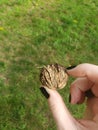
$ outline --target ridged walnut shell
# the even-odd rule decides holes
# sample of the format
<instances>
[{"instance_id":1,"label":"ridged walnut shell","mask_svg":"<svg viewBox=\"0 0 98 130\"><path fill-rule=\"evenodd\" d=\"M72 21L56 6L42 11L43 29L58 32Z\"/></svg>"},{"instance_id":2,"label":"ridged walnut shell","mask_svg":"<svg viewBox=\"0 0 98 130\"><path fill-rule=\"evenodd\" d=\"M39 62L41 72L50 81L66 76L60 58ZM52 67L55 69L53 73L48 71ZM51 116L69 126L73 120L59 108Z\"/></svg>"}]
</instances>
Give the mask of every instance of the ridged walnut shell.
<instances>
[{"instance_id":1,"label":"ridged walnut shell","mask_svg":"<svg viewBox=\"0 0 98 130\"><path fill-rule=\"evenodd\" d=\"M61 89L65 87L67 83L68 77L68 75L66 71L66 68L60 65L56 64L50 64L52 65L48 65L42 68L40 75L40 80L43 86L46 87L47 87L51 89Z\"/></svg>"}]
</instances>

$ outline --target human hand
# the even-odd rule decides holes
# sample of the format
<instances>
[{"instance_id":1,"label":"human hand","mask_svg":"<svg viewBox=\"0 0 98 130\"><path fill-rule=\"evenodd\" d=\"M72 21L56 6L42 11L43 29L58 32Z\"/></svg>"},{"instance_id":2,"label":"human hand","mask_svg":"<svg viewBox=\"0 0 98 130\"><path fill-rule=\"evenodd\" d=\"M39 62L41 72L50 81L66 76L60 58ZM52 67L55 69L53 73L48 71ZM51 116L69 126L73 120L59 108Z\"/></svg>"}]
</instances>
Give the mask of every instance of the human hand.
<instances>
[{"instance_id":1,"label":"human hand","mask_svg":"<svg viewBox=\"0 0 98 130\"><path fill-rule=\"evenodd\" d=\"M70 113L63 101L63 100L59 94L56 90L52 90L47 88L41 88L41 90L48 99L48 102L54 118L57 125L58 130L98 130L98 95L98 66L90 64L81 64L79 65L73 69L67 71L69 75L77 78L71 85L70 89L71 97L71 103L74 104L78 104L84 102L85 96L85 92L90 89L94 95L94 97L90 98L88 98L87 103L87 109L89 109L90 113L93 113L89 116L91 117L86 117L87 119L76 120Z\"/></svg>"}]
</instances>

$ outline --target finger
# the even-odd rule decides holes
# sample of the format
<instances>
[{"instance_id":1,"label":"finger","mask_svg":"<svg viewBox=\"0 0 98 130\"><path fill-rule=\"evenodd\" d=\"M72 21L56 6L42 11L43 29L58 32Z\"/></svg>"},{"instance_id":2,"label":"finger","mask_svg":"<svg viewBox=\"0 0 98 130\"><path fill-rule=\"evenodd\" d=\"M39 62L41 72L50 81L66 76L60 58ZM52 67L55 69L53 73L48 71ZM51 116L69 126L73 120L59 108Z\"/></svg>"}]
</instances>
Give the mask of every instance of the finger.
<instances>
[{"instance_id":1,"label":"finger","mask_svg":"<svg viewBox=\"0 0 98 130\"><path fill-rule=\"evenodd\" d=\"M84 119L93 119L91 120L95 119L93 120L97 119L98 119L98 98L94 97L90 98L89 98L86 103L86 110L84 116L85 114ZM97 117L97 118L96 119L96 117ZM98 121L98 120L97 120L97 121Z\"/></svg>"},{"instance_id":2,"label":"finger","mask_svg":"<svg viewBox=\"0 0 98 130\"><path fill-rule=\"evenodd\" d=\"M93 85L92 90L92 91L97 98L98 96L98 84L97 83Z\"/></svg>"},{"instance_id":3,"label":"finger","mask_svg":"<svg viewBox=\"0 0 98 130\"><path fill-rule=\"evenodd\" d=\"M81 119L77 121L80 123L80 128L82 124L82 127L83 125L85 129L83 130L87 129L85 130L97 130L98 129L98 125L95 121L91 120L87 120Z\"/></svg>"},{"instance_id":4,"label":"finger","mask_svg":"<svg viewBox=\"0 0 98 130\"><path fill-rule=\"evenodd\" d=\"M47 88L45 88L49 95L50 95L48 99L48 102L54 118L56 123L59 130L64 129L68 129L66 130L71 129L69 130L73 129L71 130L76 130L76 124L75 126L76 121L72 116L64 103L62 98L56 90L52 90Z\"/></svg>"},{"instance_id":5,"label":"finger","mask_svg":"<svg viewBox=\"0 0 98 130\"><path fill-rule=\"evenodd\" d=\"M84 102L85 98L85 92L91 88L93 84L93 83L86 78L85 77L83 78L78 78L72 83L70 87L71 99L71 103L74 104L80 104Z\"/></svg>"},{"instance_id":6,"label":"finger","mask_svg":"<svg viewBox=\"0 0 98 130\"><path fill-rule=\"evenodd\" d=\"M73 69L67 70L68 74L74 77L87 77L90 81L95 82L97 82L98 84L98 66L96 65L85 63L83 64L81 64L76 67Z\"/></svg>"}]
</instances>

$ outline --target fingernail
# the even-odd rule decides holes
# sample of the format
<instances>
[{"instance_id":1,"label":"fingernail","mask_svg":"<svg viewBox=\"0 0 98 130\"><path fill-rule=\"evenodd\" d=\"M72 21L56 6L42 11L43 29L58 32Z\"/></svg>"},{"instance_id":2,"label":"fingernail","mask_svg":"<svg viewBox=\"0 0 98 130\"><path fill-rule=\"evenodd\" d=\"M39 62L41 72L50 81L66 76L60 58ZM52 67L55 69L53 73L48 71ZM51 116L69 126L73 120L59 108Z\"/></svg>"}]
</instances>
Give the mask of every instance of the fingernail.
<instances>
[{"instance_id":1,"label":"fingernail","mask_svg":"<svg viewBox=\"0 0 98 130\"><path fill-rule=\"evenodd\" d=\"M78 105L82 103L78 102L76 104Z\"/></svg>"},{"instance_id":2,"label":"fingernail","mask_svg":"<svg viewBox=\"0 0 98 130\"><path fill-rule=\"evenodd\" d=\"M50 96L49 94L44 87L40 87L40 90L44 96L48 99Z\"/></svg>"},{"instance_id":3,"label":"fingernail","mask_svg":"<svg viewBox=\"0 0 98 130\"><path fill-rule=\"evenodd\" d=\"M95 97L94 96L94 95L91 90L92 89L88 90L85 92L85 96L89 98Z\"/></svg>"},{"instance_id":4,"label":"fingernail","mask_svg":"<svg viewBox=\"0 0 98 130\"><path fill-rule=\"evenodd\" d=\"M69 104L71 101L71 93L69 96Z\"/></svg>"},{"instance_id":5,"label":"fingernail","mask_svg":"<svg viewBox=\"0 0 98 130\"><path fill-rule=\"evenodd\" d=\"M76 67L76 65L72 65L74 66L70 66L65 69L69 70L72 69Z\"/></svg>"}]
</instances>

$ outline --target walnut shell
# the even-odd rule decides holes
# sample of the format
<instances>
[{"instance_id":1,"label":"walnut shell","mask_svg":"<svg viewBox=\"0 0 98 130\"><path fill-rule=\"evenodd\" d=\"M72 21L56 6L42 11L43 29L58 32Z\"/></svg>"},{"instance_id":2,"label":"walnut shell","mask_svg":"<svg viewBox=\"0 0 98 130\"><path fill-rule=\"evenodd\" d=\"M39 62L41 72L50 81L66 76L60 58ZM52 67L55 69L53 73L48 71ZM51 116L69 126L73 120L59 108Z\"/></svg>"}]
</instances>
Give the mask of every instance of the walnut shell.
<instances>
[{"instance_id":1,"label":"walnut shell","mask_svg":"<svg viewBox=\"0 0 98 130\"><path fill-rule=\"evenodd\" d=\"M50 64L52 65L48 65L42 68L40 75L40 80L43 86L46 87L50 88L51 89L60 89L65 87L68 79L68 75L66 71L66 68L60 65L56 64Z\"/></svg>"}]
</instances>

